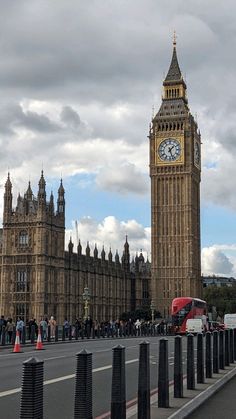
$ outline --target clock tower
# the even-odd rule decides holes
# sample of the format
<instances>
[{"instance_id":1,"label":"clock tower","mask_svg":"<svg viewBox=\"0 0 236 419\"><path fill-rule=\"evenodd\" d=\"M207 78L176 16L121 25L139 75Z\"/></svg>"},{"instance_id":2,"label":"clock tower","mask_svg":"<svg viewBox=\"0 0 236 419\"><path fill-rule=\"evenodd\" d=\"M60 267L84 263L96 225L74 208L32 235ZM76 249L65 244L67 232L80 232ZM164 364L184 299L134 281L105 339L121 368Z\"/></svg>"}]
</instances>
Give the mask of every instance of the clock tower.
<instances>
[{"instance_id":1,"label":"clock tower","mask_svg":"<svg viewBox=\"0 0 236 419\"><path fill-rule=\"evenodd\" d=\"M152 120L149 136L150 140L150 166L151 188L151 229L152 263L152 298L157 309L166 317L170 312L171 303L173 298L183 296L197 297L201 299L202 293L200 251L200 185L201 163L201 139L197 124L190 112L186 92L187 88L179 67L176 49L176 40L174 37L172 61L163 84L163 91L162 102L159 110Z\"/></svg>"}]
</instances>

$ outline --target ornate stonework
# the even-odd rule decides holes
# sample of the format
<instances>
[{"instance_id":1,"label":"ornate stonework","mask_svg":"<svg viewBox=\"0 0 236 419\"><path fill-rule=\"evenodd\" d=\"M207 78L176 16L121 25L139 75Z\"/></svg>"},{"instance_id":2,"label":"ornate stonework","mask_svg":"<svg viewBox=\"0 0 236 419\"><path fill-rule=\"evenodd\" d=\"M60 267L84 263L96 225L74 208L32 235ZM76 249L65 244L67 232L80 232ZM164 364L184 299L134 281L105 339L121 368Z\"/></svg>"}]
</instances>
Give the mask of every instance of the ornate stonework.
<instances>
[{"instance_id":1,"label":"ornate stonework","mask_svg":"<svg viewBox=\"0 0 236 419\"><path fill-rule=\"evenodd\" d=\"M163 94L161 107L153 119L151 124L149 136L150 140L150 158L152 235L151 233L152 259L152 298L155 302L156 307L164 316L168 316L172 299L179 296L201 297L202 293L200 255L200 204L201 140L197 124L189 110L186 89L186 85L181 73L177 58L176 47L176 42L174 41L172 58L169 70L163 84Z\"/></svg>"},{"instance_id":2,"label":"ornate stonework","mask_svg":"<svg viewBox=\"0 0 236 419\"><path fill-rule=\"evenodd\" d=\"M43 316L55 316L58 322L63 323L65 316L71 321L84 316L84 304L82 295L85 287L89 287L91 295L90 314L93 319L102 320L116 319L123 313L149 303L150 262L144 262L142 255L130 263L129 245L126 237L123 255L121 261L117 252L114 259L110 250L107 258L103 248L100 259L96 246L92 255L88 244L83 255L80 242L75 254L73 250L73 242L69 242L68 251L65 251L65 193L62 180L58 190L57 204L55 211L53 194L48 203L46 199L46 183L42 172L39 182L37 199L33 196L30 183L24 197L18 196L16 208L12 209L12 186L9 174L5 186L3 224L0 237L1 243L0 249L1 253L0 276L0 306L1 314L15 318L20 314L26 320L32 317L39 319Z\"/></svg>"}]
</instances>

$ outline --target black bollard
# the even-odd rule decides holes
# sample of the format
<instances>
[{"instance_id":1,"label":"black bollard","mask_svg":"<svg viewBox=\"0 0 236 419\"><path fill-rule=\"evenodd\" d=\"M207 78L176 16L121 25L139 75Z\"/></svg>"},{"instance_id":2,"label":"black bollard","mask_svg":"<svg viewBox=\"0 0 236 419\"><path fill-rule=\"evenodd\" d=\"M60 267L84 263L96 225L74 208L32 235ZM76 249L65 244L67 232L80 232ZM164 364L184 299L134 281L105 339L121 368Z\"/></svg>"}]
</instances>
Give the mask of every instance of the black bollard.
<instances>
[{"instance_id":1,"label":"black bollard","mask_svg":"<svg viewBox=\"0 0 236 419\"><path fill-rule=\"evenodd\" d=\"M84 328L82 325L81 332L81 338L83 341L84 337Z\"/></svg>"},{"instance_id":2,"label":"black bollard","mask_svg":"<svg viewBox=\"0 0 236 419\"><path fill-rule=\"evenodd\" d=\"M197 383L204 383L204 357L203 340L203 335L202 333L198 333L197 336Z\"/></svg>"},{"instance_id":3,"label":"black bollard","mask_svg":"<svg viewBox=\"0 0 236 419\"><path fill-rule=\"evenodd\" d=\"M121 346L122 345L118 345L113 348L113 354L112 377L112 381L111 404L111 419L126 419L126 394L125 371L125 347Z\"/></svg>"},{"instance_id":4,"label":"black bollard","mask_svg":"<svg viewBox=\"0 0 236 419\"><path fill-rule=\"evenodd\" d=\"M182 352L182 340L181 336L176 336L175 339L174 361L174 397L177 398L182 398L183 396L183 373Z\"/></svg>"},{"instance_id":5,"label":"black bollard","mask_svg":"<svg viewBox=\"0 0 236 419\"><path fill-rule=\"evenodd\" d=\"M160 338L159 353L159 357L158 378L158 407L162 407L166 408L169 407L169 381L168 360L168 341L166 338L162 338L161 340Z\"/></svg>"},{"instance_id":6,"label":"black bollard","mask_svg":"<svg viewBox=\"0 0 236 419\"><path fill-rule=\"evenodd\" d=\"M68 335L69 340L72 340L72 327L70 324L69 328Z\"/></svg>"},{"instance_id":7,"label":"black bollard","mask_svg":"<svg viewBox=\"0 0 236 419\"><path fill-rule=\"evenodd\" d=\"M95 339L95 330L93 326L92 331L92 339Z\"/></svg>"},{"instance_id":8,"label":"black bollard","mask_svg":"<svg viewBox=\"0 0 236 419\"><path fill-rule=\"evenodd\" d=\"M219 343L218 334L219 334L217 330L213 331L213 373L219 374Z\"/></svg>"},{"instance_id":9,"label":"black bollard","mask_svg":"<svg viewBox=\"0 0 236 419\"><path fill-rule=\"evenodd\" d=\"M234 363L234 338L233 329L231 329L229 330L229 334L230 350L230 363Z\"/></svg>"},{"instance_id":10,"label":"black bollard","mask_svg":"<svg viewBox=\"0 0 236 419\"><path fill-rule=\"evenodd\" d=\"M30 338L31 344L34 344L35 340L35 326L33 325L32 324L31 329Z\"/></svg>"},{"instance_id":11,"label":"black bollard","mask_svg":"<svg viewBox=\"0 0 236 419\"><path fill-rule=\"evenodd\" d=\"M77 354L76 384L75 393L74 415L74 419L92 419L93 415L92 414L92 353L87 352L86 350L83 350Z\"/></svg>"},{"instance_id":12,"label":"black bollard","mask_svg":"<svg viewBox=\"0 0 236 419\"><path fill-rule=\"evenodd\" d=\"M35 358L31 358L23 363L23 374L21 392L20 418L21 419L29 418L34 419L43 419L43 362Z\"/></svg>"},{"instance_id":13,"label":"black bollard","mask_svg":"<svg viewBox=\"0 0 236 419\"><path fill-rule=\"evenodd\" d=\"M149 346L149 342L142 342L139 346L139 367L138 390L138 419L150 419L150 359L149 352L150 354Z\"/></svg>"},{"instance_id":14,"label":"black bollard","mask_svg":"<svg viewBox=\"0 0 236 419\"><path fill-rule=\"evenodd\" d=\"M230 362L229 361L230 357L229 359L229 331L227 328L225 331L225 366L229 366Z\"/></svg>"},{"instance_id":15,"label":"black bollard","mask_svg":"<svg viewBox=\"0 0 236 419\"><path fill-rule=\"evenodd\" d=\"M236 362L236 329L233 329L234 341L234 359Z\"/></svg>"},{"instance_id":16,"label":"black bollard","mask_svg":"<svg viewBox=\"0 0 236 419\"><path fill-rule=\"evenodd\" d=\"M65 328L66 327L62 326L62 341L65 341Z\"/></svg>"},{"instance_id":17,"label":"black bollard","mask_svg":"<svg viewBox=\"0 0 236 419\"><path fill-rule=\"evenodd\" d=\"M209 332L206 332L206 378L212 378L212 356L211 349L212 351L211 338L211 332L207 331Z\"/></svg>"},{"instance_id":18,"label":"black bollard","mask_svg":"<svg viewBox=\"0 0 236 419\"><path fill-rule=\"evenodd\" d=\"M26 343L26 328L24 325L22 331L21 343L24 344Z\"/></svg>"},{"instance_id":19,"label":"black bollard","mask_svg":"<svg viewBox=\"0 0 236 419\"><path fill-rule=\"evenodd\" d=\"M226 333L222 330L220 330L219 335L219 367L220 369L224 369L225 365L225 344L224 346L225 339L224 334Z\"/></svg>"},{"instance_id":20,"label":"black bollard","mask_svg":"<svg viewBox=\"0 0 236 419\"><path fill-rule=\"evenodd\" d=\"M100 325L98 325L97 334L97 338L101 339L100 338L100 332L101 328L100 330Z\"/></svg>"},{"instance_id":21,"label":"black bollard","mask_svg":"<svg viewBox=\"0 0 236 419\"><path fill-rule=\"evenodd\" d=\"M58 342L58 325L56 325L55 328L55 342Z\"/></svg>"},{"instance_id":22,"label":"black bollard","mask_svg":"<svg viewBox=\"0 0 236 419\"><path fill-rule=\"evenodd\" d=\"M49 342L51 342L51 329L50 325L48 325L48 329L47 340Z\"/></svg>"},{"instance_id":23,"label":"black bollard","mask_svg":"<svg viewBox=\"0 0 236 419\"><path fill-rule=\"evenodd\" d=\"M195 389L195 376L194 357L194 337L192 334L188 334L187 339L187 389L191 389L189 390Z\"/></svg>"}]
</instances>

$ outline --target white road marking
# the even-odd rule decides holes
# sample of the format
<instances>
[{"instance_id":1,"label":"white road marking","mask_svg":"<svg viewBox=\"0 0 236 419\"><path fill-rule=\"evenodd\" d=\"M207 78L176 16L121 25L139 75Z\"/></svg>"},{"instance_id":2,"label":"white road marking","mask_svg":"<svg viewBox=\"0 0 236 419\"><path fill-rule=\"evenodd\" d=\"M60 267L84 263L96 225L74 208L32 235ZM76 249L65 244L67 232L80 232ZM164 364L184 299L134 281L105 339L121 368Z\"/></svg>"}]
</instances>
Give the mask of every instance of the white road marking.
<instances>
[{"instance_id":1,"label":"white road marking","mask_svg":"<svg viewBox=\"0 0 236 419\"><path fill-rule=\"evenodd\" d=\"M75 374L71 374L69 375L63 376L56 378L44 381L44 385L48 385L74 378L75 376ZM0 393L0 397L3 397L18 393L21 391L21 388L16 388L14 389L1 392ZM94 373L106 370L112 368L112 365L108 365L106 366L100 367L92 370L93 374ZM137 362L138 362L138 358L136 359L134 359L126 361L125 364L131 364Z\"/></svg>"},{"instance_id":2,"label":"white road marking","mask_svg":"<svg viewBox=\"0 0 236 419\"><path fill-rule=\"evenodd\" d=\"M43 361L47 361L51 360L65 358L69 356L63 355L65 356L60 356L47 358L43 359Z\"/></svg>"}]
</instances>

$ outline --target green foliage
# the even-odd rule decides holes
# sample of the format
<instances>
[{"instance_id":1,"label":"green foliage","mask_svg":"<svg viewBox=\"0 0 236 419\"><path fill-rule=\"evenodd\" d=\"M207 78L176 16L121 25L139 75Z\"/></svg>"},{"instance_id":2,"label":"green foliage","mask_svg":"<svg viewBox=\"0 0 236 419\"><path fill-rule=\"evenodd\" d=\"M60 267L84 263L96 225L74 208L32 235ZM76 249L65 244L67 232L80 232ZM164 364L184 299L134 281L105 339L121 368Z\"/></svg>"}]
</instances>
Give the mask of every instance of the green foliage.
<instances>
[{"instance_id":1,"label":"green foliage","mask_svg":"<svg viewBox=\"0 0 236 419\"><path fill-rule=\"evenodd\" d=\"M225 286L217 287L216 285L212 285L205 288L204 289L204 298L207 302L209 311L211 311L212 306L215 306L218 314L219 316L223 317L224 314L229 313L236 313L236 284L233 284L232 287Z\"/></svg>"},{"instance_id":2,"label":"green foliage","mask_svg":"<svg viewBox=\"0 0 236 419\"><path fill-rule=\"evenodd\" d=\"M138 308L134 311L122 313L120 319L124 321L128 321L130 319L134 321L138 319L141 320L151 320L152 318L151 311L150 307L146 306ZM154 318L160 318L161 316L160 312L156 310L154 312Z\"/></svg>"}]
</instances>

